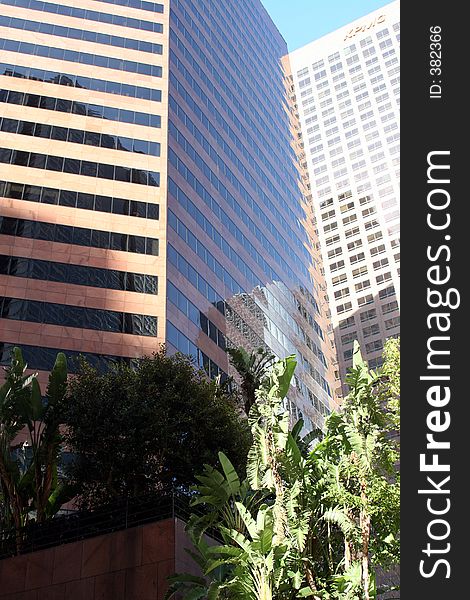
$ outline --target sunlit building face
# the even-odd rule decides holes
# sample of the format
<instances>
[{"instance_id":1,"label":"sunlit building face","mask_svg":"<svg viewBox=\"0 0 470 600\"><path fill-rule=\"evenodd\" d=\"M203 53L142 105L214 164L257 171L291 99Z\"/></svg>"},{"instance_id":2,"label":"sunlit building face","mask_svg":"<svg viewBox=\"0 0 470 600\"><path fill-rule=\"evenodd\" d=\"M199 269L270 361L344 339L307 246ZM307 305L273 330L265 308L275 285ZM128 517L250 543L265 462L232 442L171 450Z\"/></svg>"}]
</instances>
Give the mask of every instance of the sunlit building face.
<instances>
[{"instance_id":1,"label":"sunlit building face","mask_svg":"<svg viewBox=\"0 0 470 600\"><path fill-rule=\"evenodd\" d=\"M290 54L294 102L298 111L304 155L304 166L309 176L311 198L320 245L339 363L337 385L352 362L353 342L357 338L370 367L375 368L381 365L384 340L399 333L399 305L400 246L399 237L399 104L400 100L399 51L400 29L398 1L392 3Z\"/></svg>"}]
</instances>

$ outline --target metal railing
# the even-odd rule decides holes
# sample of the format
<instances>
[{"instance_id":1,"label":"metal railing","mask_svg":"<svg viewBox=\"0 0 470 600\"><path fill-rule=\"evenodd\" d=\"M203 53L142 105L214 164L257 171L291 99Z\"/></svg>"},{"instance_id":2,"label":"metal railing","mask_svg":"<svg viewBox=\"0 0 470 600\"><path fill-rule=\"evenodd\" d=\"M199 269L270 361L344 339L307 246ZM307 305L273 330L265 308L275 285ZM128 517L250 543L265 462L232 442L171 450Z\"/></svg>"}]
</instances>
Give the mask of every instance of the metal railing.
<instances>
[{"instance_id":1,"label":"metal railing","mask_svg":"<svg viewBox=\"0 0 470 600\"><path fill-rule=\"evenodd\" d=\"M203 514L201 510L190 508L190 497L177 493L165 495L125 499L96 509L92 511L73 511L66 515L62 514L42 523L32 522L19 530L11 529L0 531L0 559L30 552L130 528L149 523L177 517L184 521L188 520L189 516L194 513Z\"/></svg>"}]
</instances>

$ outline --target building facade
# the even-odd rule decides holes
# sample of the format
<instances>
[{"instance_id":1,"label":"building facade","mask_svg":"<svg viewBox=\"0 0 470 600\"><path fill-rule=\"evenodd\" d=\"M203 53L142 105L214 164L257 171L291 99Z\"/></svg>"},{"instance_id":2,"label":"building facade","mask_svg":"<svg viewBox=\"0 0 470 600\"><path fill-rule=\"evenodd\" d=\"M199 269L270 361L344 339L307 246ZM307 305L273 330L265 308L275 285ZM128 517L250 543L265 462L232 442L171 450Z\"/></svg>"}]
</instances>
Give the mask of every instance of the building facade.
<instances>
[{"instance_id":1,"label":"building facade","mask_svg":"<svg viewBox=\"0 0 470 600\"><path fill-rule=\"evenodd\" d=\"M0 219L0 340L2 364L6 363L11 346L21 344L30 367L47 373L59 348L72 357L82 353L98 366L151 353L164 341L170 350L190 354L211 377L231 375L226 346L264 347L280 357L295 353L299 360L290 400L293 420L303 415L308 427L319 426L335 403L333 387L333 354L327 338L328 322L318 299L323 282L318 257L311 249L313 232L306 210L292 138L281 57L288 52L284 41L258 0L171 0L158 3L141 0L1 0L0 5Z\"/></svg>"},{"instance_id":2,"label":"building facade","mask_svg":"<svg viewBox=\"0 0 470 600\"><path fill-rule=\"evenodd\" d=\"M400 244L399 239L399 89L399 44L400 36L399 3L393 2L372 13L291 53L289 59L292 72L290 93L300 121L299 137L302 144L302 165L309 177L310 197L313 206L326 283L326 300L329 304L339 363L336 375L337 386L351 364L354 339L358 339L365 357L372 368L380 367L383 344L386 338L398 335L400 322L399 309Z\"/></svg>"}]
</instances>

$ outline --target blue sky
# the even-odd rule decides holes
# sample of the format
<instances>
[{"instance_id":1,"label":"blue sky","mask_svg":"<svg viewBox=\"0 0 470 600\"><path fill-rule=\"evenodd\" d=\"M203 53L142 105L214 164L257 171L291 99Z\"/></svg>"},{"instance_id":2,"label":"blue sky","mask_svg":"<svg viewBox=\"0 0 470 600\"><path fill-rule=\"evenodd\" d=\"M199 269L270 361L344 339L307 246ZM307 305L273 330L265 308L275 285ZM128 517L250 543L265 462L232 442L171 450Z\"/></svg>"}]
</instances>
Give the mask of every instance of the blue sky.
<instances>
[{"instance_id":1,"label":"blue sky","mask_svg":"<svg viewBox=\"0 0 470 600\"><path fill-rule=\"evenodd\" d=\"M289 52L294 50L328 33L389 3L390 0L261 0L265 7L288 44Z\"/></svg>"}]
</instances>

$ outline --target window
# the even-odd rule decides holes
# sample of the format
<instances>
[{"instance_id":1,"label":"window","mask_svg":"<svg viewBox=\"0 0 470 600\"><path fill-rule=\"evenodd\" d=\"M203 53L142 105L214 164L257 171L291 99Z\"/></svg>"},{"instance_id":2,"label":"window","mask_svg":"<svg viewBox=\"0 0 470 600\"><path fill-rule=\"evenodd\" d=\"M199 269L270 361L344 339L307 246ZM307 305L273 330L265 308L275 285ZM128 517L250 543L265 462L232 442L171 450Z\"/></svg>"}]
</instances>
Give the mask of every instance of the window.
<instances>
[{"instance_id":1,"label":"window","mask_svg":"<svg viewBox=\"0 0 470 600\"><path fill-rule=\"evenodd\" d=\"M365 256L364 252L361 252L357 254L350 257L350 261L351 265L355 264L362 261L363 260L365 260Z\"/></svg>"},{"instance_id":2,"label":"window","mask_svg":"<svg viewBox=\"0 0 470 600\"><path fill-rule=\"evenodd\" d=\"M357 221L357 215L354 214L344 218L342 221L345 226L356 221Z\"/></svg>"},{"instance_id":3,"label":"window","mask_svg":"<svg viewBox=\"0 0 470 600\"><path fill-rule=\"evenodd\" d=\"M347 280L347 276L346 274L342 274L332 278L332 285L335 286L339 285L346 282Z\"/></svg>"},{"instance_id":4,"label":"window","mask_svg":"<svg viewBox=\"0 0 470 600\"><path fill-rule=\"evenodd\" d=\"M323 231L326 233L336 230L338 227L337 221L333 223L331 223L324 226Z\"/></svg>"},{"instance_id":5,"label":"window","mask_svg":"<svg viewBox=\"0 0 470 600\"><path fill-rule=\"evenodd\" d=\"M369 280L365 280L357 284L355 284L355 291L357 292L370 288L370 282Z\"/></svg>"},{"instance_id":6,"label":"window","mask_svg":"<svg viewBox=\"0 0 470 600\"><path fill-rule=\"evenodd\" d=\"M349 343L354 342L357 336L356 336L355 332L351 332L346 334L341 337L341 342L344 346L345 345Z\"/></svg>"},{"instance_id":7,"label":"window","mask_svg":"<svg viewBox=\"0 0 470 600\"><path fill-rule=\"evenodd\" d=\"M358 303L359 307L369 304L373 303L373 295L371 294L368 295L363 297L358 298Z\"/></svg>"},{"instance_id":8,"label":"window","mask_svg":"<svg viewBox=\"0 0 470 600\"><path fill-rule=\"evenodd\" d=\"M346 231L345 234L346 238L347 238L351 237L360 233L360 231L359 227L355 227L351 229Z\"/></svg>"},{"instance_id":9,"label":"window","mask_svg":"<svg viewBox=\"0 0 470 600\"><path fill-rule=\"evenodd\" d=\"M373 324L373 325L366 327L362 330L364 338L372 337L372 336L381 334L380 333L380 329L378 324Z\"/></svg>"},{"instance_id":10,"label":"window","mask_svg":"<svg viewBox=\"0 0 470 600\"><path fill-rule=\"evenodd\" d=\"M363 275L367 274L368 270L366 265L363 266L353 270L352 274L355 279L362 276Z\"/></svg>"},{"instance_id":11,"label":"window","mask_svg":"<svg viewBox=\"0 0 470 600\"><path fill-rule=\"evenodd\" d=\"M376 256L385 252L386 250L385 245L382 244L378 246L370 249L370 253L372 257Z\"/></svg>"},{"instance_id":12,"label":"window","mask_svg":"<svg viewBox=\"0 0 470 600\"><path fill-rule=\"evenodd\" d=\"M366 352L369 353L377 352L383 350L383 344L382 340L376 340L366 344Z\"/></svg>"},{"instance_id":13,"label":"window","mask_svg":"<svg viewBox=\"0 0 470 600\"><path fill-rule=\"evenodd\" d=\"M385 283L391 280L392 278L391 274L390 272L386 272L386 273L379 275L376 277L376 281L378 285Z\"/></svg>"},{"instance_id":14,"label":"window","mask_svg":"<svg viewBox=\"0 0 470 600\"><path fill-rule=\"evenodd\" d=\"M397 301L393 301L382 305L382 312L384 315L399 309L398 308L398 303Z\"/></svg>"},{"instance_id":15,"label":"window","mask_svg":"<svg viewBox=\"0 0 470 600\"><path fill-rule=\"evenodd\" d=\"M341 213L344 213L350 210L354 209L354 202L349 202L349 203L341 205L340 209Z\"/></svg>"},{"instance_id":16,"label":"window","mask_svg":"<svg viewBox=\"0 0 470 600\"><path fill-rule=\"evenodd\" d=\"M336 308L337 313L340 314L346 312L352 308L352 303L350 302L346 302L346 303L339 305Z\"/></svg>"},{"instance_id":17,"label":"window","mask_svg":"<svg viewBox=\"0 0 470 600\"><path fill-rule=\"evenodd\" d=\"M335 272L335 271L339 270L344 267L345 263L344 264L344 260L341 260L331 264L329 268L331 273Z\"/></svg>"},{"instance_id":18,"label":"window","mask_svg":"<svg viewBox=\"0 0 470 600\"><path fill-rule=\"evenodd\" d=\"M340 330L342 330L352 326L355 325L355 320L354 316L352 316L339 322L339 326Z\"/></svg>"},{"instance_id":19,"label":"window","mask_svg":"<svg viewBox=\"0 0 470 600\"><path fill-rule=\"evenodd\" d=\"M333 293L336 300L349 296L349 294L350 292L348 287L344 288Z\"/></svg>"},{"instance_id":20,"label":"window","mask_svg":"<svg viewBox=\"0 0 470 600\"><path fill-rule=\"evenodd\" d=\"M352 242L348 243L347 246L348 250L351 251L356 249L362 247L362 241L361 239L357 239Z\"/></svg>"},{"instance_id":21,"label":"window","mask_svg":"<svg viewBox=\"0 0 470 600\"><path fill-rule=\"evenodd\" d=\"M374 270L378 270L384 267L388 266L389 263L387 258L383 258L383 259L374 262L373 265Z\"/></svg>"},{"instance_id":22,"label":"window","mask_svg":"<svg viewBox=\"0 0 470 600\"><path fill-rule=\"evenodd\" d=\"M377 315L375 307L374 309L370 309L364 312L360 313L360 321L362 322L366 322L375 319Z\"/></svg>"},{"instance_id":23,"label":"window","mask_svg":"<svg viewBox=\"0 0 470 600\"><path fill-rule=\"evenodd\" d=\"M400 326L400 317L398 316L385 321L385 329L388 330L395 328Z\"/></svg>"},{"instance_id":24,"label":"window","mask_svg":"<svg viewBox=\"0 0 470 600\"><path fill-rule=\"evenodd\" d=\"M328 258L331 259L335 258L337 256L341 255L343 251L341 247L338 247L328 252Z\"/></svg>"},{"instance_id":25,"label":"window","mask_svg":"<svg viewBox=\"0 0 470 600\"><path fill-rule=\"evenodd\" d=\"M338 235L336 235L326 239L326 244L328 246L340 241L340 236Z\"/></svg>"}]
</instances>

